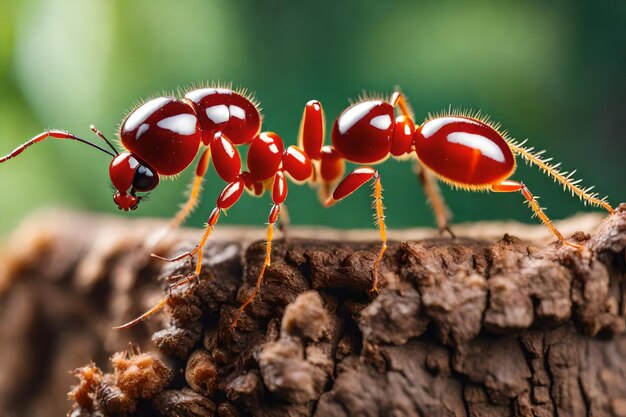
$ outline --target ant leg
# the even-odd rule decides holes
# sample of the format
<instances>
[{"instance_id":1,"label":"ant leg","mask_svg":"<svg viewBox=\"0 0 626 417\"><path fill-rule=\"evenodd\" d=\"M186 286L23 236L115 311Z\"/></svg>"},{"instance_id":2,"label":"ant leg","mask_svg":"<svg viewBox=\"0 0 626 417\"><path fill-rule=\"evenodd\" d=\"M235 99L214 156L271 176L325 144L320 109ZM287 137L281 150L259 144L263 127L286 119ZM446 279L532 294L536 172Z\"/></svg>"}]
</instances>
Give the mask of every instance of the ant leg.
<instances>
[{"instance_id":1,"label":"ant leg","mask_svg":"<svg viewBox=\"0 0 626 417\"><path fill-rule=\"evenodd\" d=\"M271 265L271 255L273 235L274 225L280 216L281 206L285 201L287 194L287 183L283 172L279 171L274 178L272 197L274 204L268 217L268 222L266 242L266 255L262 266L254 289L239 309L231 325L231 329L235 329L241 315L245 309L253 300L260 290L266 269Z\"/></svg>"},{"instance_id":2,"label":"ant leg","mask_svg":"<svg viewBox=\"0 0 626 417\"><path fill-rule=\"evenodd\" d=\"M224 181L229 182L235 181L242 174L241 165L241 159L238 150L229 138L223 133L213 138L210 143L210 150L213 160L213 166L216 172Z\"/></svg>"},{"instance_id":3,"label":"ant leg","mask_svg":"<svg viewBox=\"0 0 626 417\"><path fill-rule=\"evenodd\" d=\"M451 213L443 197L439 186L435 177L416 160L415 161L413 168L421 184L430 206L433 211L438 228L440 233L448 232L452 238L456 238L450 227Z\"/></svg>"},{"instance_id":4,"label":"ant leg","mask_svg":"<svg viewBox=\"0 0 626 417\"><path fill-rule=\"evenodd\" d=\"M321 202L324 203L330 195L332 187L341 177L345 170L345 163L342 156L335 149L330 146L323 146L326 128L325 123L325 118L322 104L316 100L311 100L306 104L301 121L298 139L298 143L313 163L313 176L311 182L318 185L318 195Z\"/></svg>"},{"instance_id":5,"label":"ant leg","mask_svg":"<svg viewBox=\"0 0 626 417\"><path fill-rule=\"evenodd\" d=\"M48 130L37 135L28 141L14 149L12 152L4 156L0 157L0 163L3 163L18 156L29 147L43 141L49 137L57 139L68 140L74 140L89 145L115 158L115 154L95 144L74 135L66 131L56 130Z\"/></svg>"},{"instance_id":6,"label":"ant leg","mask_svg":"<svg viewBox=\"0 0 626 417\"><path fill-rule=\"evenodd\" d=\"M286 205L285 204L281 204L279 229L282 234L284 242L288 240L288 230L291 224L290 219L289 212Z\"/></svg>"},{"instance_id":7,"label":"ant leg","mask_svg":"<svg viewBox=\"0 0 626 417\"><path fill-rule=\"evenodd\" d=\"M315 167L319 169L319 173L316 173L317 181L320 183L318 193L320 201L324 204L331 195L331 187L341 178L345 171L345 161L339 152L330 146L323 146L319 165Z\"/></svg>"},{"instance_id":8,"label":"ant leg","mask_svg":"<svg viewBox=\"0 0 626 417\"><path fill-rule=\"evenodd\" d=\"M240 307L231 325L231 329L235 329L240 318L243 312L256 296L260 290L266 269L271 265L271 255L273 235L274 225L279 215L280 209L280 205L274 205L271 210L268 219L268 223L266 241L266 255L262 266L254 289L248 297Z\"/></svg>"},{"instance_id":9,"label":"ant leg","mask_svg":"<svg viewBox=\"0 0 626 417\"><path fill-rule=\"evenodd\" d=\"M170 259L161 257L152 253L152 256L162 260L174 262L188 257L190 258L197 255L197 262L195 272L184 279L183 282L188 282L200 276L202 266L203 248L207 241L217 222L222 211L231 208L238 200L241 196L245 187L243 180L240 175L236 181L229 183L224 189L217 200L217 204L208 219L205 231L198 245L191 251ZM137 318L123 325L114 327L114 329L126 329L148 318L163 309L167 304L170 297L168 294L149 310Z\"/></svg>"},{"instance_id":10,"label":"ant leg","mask_svg":"<svg viewBox=\"0 0 626 417\"><path fill-rule=\"evenodd\" d=\"M209 165L211 157L210 148L207 147L198 162L194 179L191 186L190 193L186 202L181 208L170 224L170 228L174 229L180 226L196 207L202 190L203 179Z\"/></svg>"},{"instance_id":11,"label":"ant leg","mask_svg":"<svg viewBox=\"0 0 626 417\"><path fill-rule=\"evenodd\" d=\"M167 305L170 298L169 294L163 298L153 307L144 313L140 316L122 325L113 327L114 330L120 330L129 328L147 319L158 312L162 310Z\"/></svg>"},{"instance_id":12,"label":"ant leg","mask_svg":"<svg viewBox=\"0 0 626 417\"><path fill-rule=\"evenodd\" d=\"M564 190L570 191L573 195L578 196L585 205L588 203L595 206L602 207L610 213L616 212L611 205L607 202L607 197L601 198L598 193L592 192L593 186L584 188L580 186L581 180L575 180L573 176L577 170L569 171L565 171L560 168L561 163L552 163L552 158L548 158L543 156L544 151L536 151L531 147L524 146L525 141L518 142L509 139L508 143L514 153L521 156L528 164L536 166L543 172L554 180L562 185Z\"/></svg>"},{"instance_id":13,"label":"ant leg","mask_svg":"<svg viewBox=\"0 0 626 417\"><path fill-rule=\"evenodd\" d=\"M230 208L238 201L242 194L245 187L244 180L240 174L236 180L228 184L219 195L214 209L209 216L204 233L199 243L192 251L184 253L173 258L166 258L153 254L152 256L165 261L174 262L181 260L188 257L190 258L198 254L196 269L197 276L201 273L203 249L219 218L221 212Z\"/></svg>"},{"instance_id":14,"label":"ant leg","mask_svg":"<svg viewBox=\"0 0 626 417\"><path fill-rule=\"evenodd\" d=\"M374 203L376 223L379 228L381 243L381 247L374 265L374 282L371 291L376 293L379 289L378 284L379 280L378 273L378 267L387 248L387 243L386 228L382 192L382 187L379 172L373 168L369 167L359 167L354 170L341 181L334 191L332 196L325 202L325 206L330 206L351 194L371 179L374 178Z\"/></svg>"},{"instance_id":15,"label":"ant leg","mask_svg":"<svg viewBox=\"0 0 626 417\"><path fill-rule=\"evenodd\" d=\"M200 274L202 265L202 258L203 248L219 217L221 211L217 206L211 214L209 218L206 230L198 246L193 250L171 259L161 257L152 253L151 256L165 261L174 262L188 257L190 258L197 254L198 258L195 272L185 277L168 288L168 294L164 297L153 307L138 317L125 324L118 326L112 328L115 330L127 329L147 319L163 309L167 304L170 298L170 292L172 288L191 281L198 278Z\"/></svg>"},{"instance_id":16,"label":"ant leg","mask_svg":"<svg viewBox=\"0 0 626 417\"><path fill-rule=\"evenodd\" d=\"M122 325L113 327L114 330L121 330L129 328L147 319L158 312L162 310L167 305L170 298L172 289L193 281L197 279L197 275L193 274L186 276L182 275L178 275L173 277L169 277L168 280L178 279L175 283L169 286L167 290L167 295L160 300L157 304L147 311L140 316Z\"/></svg>"},{"instance_id":17,"label":"ant leg","mask_svg":"<svg viewBox=\"0 0 626 417\"><path fill-rule=\"evenodd\" d=\"M505 180L497 184L492 185L491 190L497 192L515 192L520 191L529 204L529 206L540 219L561 242L566 245L580 250L584 246L567 241L563 236L556 228L539 205L536 198L523 183L511 180Z\"/></svg>"},{"instance_id":18,"label":"ant leg","mask_svg":"<svg viewBox=\"0 0 626 417\"><path fill-rule=\"evenodd\" d=\"M456 238L449 226L451 215L450 211L445 202L442 196L435 177L416 160L414 168L429 203L434 213L435 217L440 233L448 232L452 238ZM401 91L395 91L391 98L390 103L394 108L399 106L402 115L414 120L413 112Z\"/></svg>"},{"instance_id":19,"label":"ant leg","mask_svg":"<svg viewBox=\"0 0 626 417\"><path fill-rule=\"evenodd\" d=\"M412 110L404 96L400 91L396 90L393 94L390 100L390 104L395 108L398 105L403 115L408 117L412 120L414 120L414 115Z\"/></svg>"},{"instance_id":20,"label":"ant leg","mask_svg":"<svg viewBox=\"0 0 626 417\"><path fill-rule=\"evenodd\" d=\"M170 262L177 262L186 258L191 258L197 254L199 255L199 260L201 260L204 245L210 236L218 219L221 213L221 209L217 207L211 212L208 221L205 226L205 231L198 245L196 245L194 249L188 252L185 252L177 256L170 258L166 258L153 253L150 255L153 257L163 261Z\"/></svg>"},{"instance_id":21,"label":"ant leg","mask_svg":"<svg viewBox=\"0 0 626 417\"><path fill-rule=\"evenodd\" d=\"M322 105L318 100L311 100L306 104L301 121L298 139L299 147L303 149L311 160L319 160L322 156L322 149L325 133L325 118Z\"/></svg>"}]
</instances>

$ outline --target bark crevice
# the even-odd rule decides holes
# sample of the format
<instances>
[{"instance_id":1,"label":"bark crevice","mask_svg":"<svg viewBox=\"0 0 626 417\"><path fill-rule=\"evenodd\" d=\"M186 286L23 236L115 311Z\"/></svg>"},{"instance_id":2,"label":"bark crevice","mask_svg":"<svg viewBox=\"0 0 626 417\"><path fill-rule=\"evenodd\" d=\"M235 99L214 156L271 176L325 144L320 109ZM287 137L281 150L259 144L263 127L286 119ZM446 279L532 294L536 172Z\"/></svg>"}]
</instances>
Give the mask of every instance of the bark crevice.
<instances>
[{"instance_id":1,"label":"bark crevice","mask_svg":"<svg viewBox=\"0 0 626 417\"><path fill-rule=\"evenodd\" d=\"M375 297L367 293L372 284L371 266L378 246L359 240L317 240L321 233L276 241L273 261L261 291L241 319L237 332L228 329L235 312L254 285L266 248L247 233L219 235L208 244L200 283L175 287L166 313L125 332L114 332L109 328L137 315L163 296L165 285L155 285L156 278L189 272L189 262L165 265L148 259L148 252L175 253L197 238L195 231L182 231L156 249L146 244L157 223L60 214L53 220L33 217L9 241L0 272L1 367L10 378L0 381L0 407L16 415L34 415L47 403L70 407L59 400L76 380L61 374L94 360L106 370L107 358L133 341L172 371L173 379L164 379L158 390L145 390L140 379L120 387L113 374L84 367L72 412L74 416L119 415L111 412L127 402L127 392L146 393L126 415L306 416L395 415L418 416L626 416L626 320L624 297L626 272L626 204L604 219L589 236L576 235L586 248L581 254L557 243L540 246L507 234L508 225L501 225L501 240L478 235L453 240L440 237L391 241L381 266L384 289ZM45 329L50 341L36 345ZM59 415L59 407L47 407L53 415ZM53 351L52 346L68 347L64 352ZM190 355L200 359L187 365Z\"/></svg>"}]
</instances>

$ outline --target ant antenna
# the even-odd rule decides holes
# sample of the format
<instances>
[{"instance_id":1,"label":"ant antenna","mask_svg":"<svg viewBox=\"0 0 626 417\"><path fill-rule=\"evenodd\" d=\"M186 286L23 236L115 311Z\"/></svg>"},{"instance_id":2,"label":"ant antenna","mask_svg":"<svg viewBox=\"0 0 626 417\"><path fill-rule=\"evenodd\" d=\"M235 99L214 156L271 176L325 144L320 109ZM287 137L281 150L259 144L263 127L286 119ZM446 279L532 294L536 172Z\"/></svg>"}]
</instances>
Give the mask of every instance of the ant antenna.
<instances>
[{"instance_id":1,"label":"ant antenna","mask_svg":"<svg viewBox=\"0 0 626 417\"><path fill-rule=\"evenodd\" d=\"M64 140L74 140L86 144L114 158L116 158L117 150L115 154L110 151L99 146L93 143L72 134L66 131L56 130L49 130L41 133L19 146L12 152L4 156L0 156L0 164L18 156L29 147L43 141L49 137Z\"/></svg>"},{"instance_id":2,"label":"ant antenna","mask_svg":"<svg viewBox=\"0 0 626 417\"><path fill-rule=\"evenodd\" d=\"M116 157L119 153L117 149L114 146L93 124L91 124L90 127L91 130L98 136L103 139L114 152Z\"/></svg>"},{"instance_id":3,"label":"ant antenna","mask_svg":"<svg viewBox=\"0 0 626 417\"><path fill-rule=\"evenodd\" d=\"M111 152L93 143L78 137L73 136L75 137L68 136L67 139L72 139L77 141L88 145L105 153L114 158L116 155L111 153Z\"/></svg>"}]
</instances>

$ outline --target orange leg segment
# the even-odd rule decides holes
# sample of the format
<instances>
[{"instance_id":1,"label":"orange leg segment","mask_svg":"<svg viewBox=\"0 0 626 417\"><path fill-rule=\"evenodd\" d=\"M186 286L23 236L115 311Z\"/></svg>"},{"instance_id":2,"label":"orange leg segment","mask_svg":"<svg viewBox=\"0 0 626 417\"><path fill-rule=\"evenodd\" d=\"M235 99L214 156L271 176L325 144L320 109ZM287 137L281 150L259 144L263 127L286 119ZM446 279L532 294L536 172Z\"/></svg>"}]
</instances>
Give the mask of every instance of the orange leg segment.
<instances>
[{"instance_id":1,"label":"orange leg segment","mask_svg":"<svg viewBox=\"0 0 626 417\"><path fill-rule=\"evenodd\" d=\"M395 108L397 105L400 109L402 114L414 120L414 115L403 94L399 91L395 91L391 97L390 104Z\"/></svg>"},{"instance_id":2,"label":"orange leg segment","mask_svg":"<svg viewBox=\"0 0 626 417\"><path fill-rule=\"evenodd\" d=\"M197 279L201 273L202 263L203 248L219 218L221 210L215 207L209 218L207 226L199 244L191 251L180 255L174 258L164 258L152 253L152 256L159 259L170 262L175 262L188 257L191 258L197 254L198 256L195 272L187 276L183 276L180 280L170 286L169 289L177 287ZM140 316L122 325L113 327L114 330L127 329L147 319L167 306L170 297L169 293L164 297L154 306Z\"/></svg>"},{"instance_id":3,"label":"orange leg segment","mask_svg":"<svg viewBox=\"0 0 626 417\"><path fill-rule=\"evenodd\" d=\"M417 175L429 203L433 211L438 228L440 233L448 232L453 239L455 236L450 227L450 223L451 213L442 195L436 179L433 175L418 162L416 161L414 166L414 170Z\"/></svg>"},{"instance_id":4,"label":"orange leg segment","mask_svg":"<svg viewBox=\"0 0 626 417\"><path fill-rule=\"evenodd\" d=\"M267 267L271 266L271 256L274 226L279 216L280 210L280 205L275 204L271 210L268 219L266 242L266 253L264 261L257 279L255 287L248 297L240 307L231 325L231 330L235 329L242 314L247 307L254 299L260 290L262 285L265 272Z\"/></svg>"},{"instance_id":5,"label":"orange leg segment","mask_svg":"<svg viewBox=\"0 0 626 417\"><path fill-rule=\"evenodd\" d=\"M601 198L597 193L592 192L593 186L589 187L582 187L579 180L575 180L573 176L577 170L569 171L565 171L560 168L561 163L553 163L551 158L543 157L543 151L535 151L534 148L524 146L525 141L520 143L509 140L509 145L514 152L522 157L528 164L536 166L543 172L554 180L562 185L564 190L570 191L573 195L577 196L586 204L588 203L592 205L604 208L610 213L616 212L608 202L607 197Z\"/></svg>"},{"instance_id":6,"label":"orange leg segment","mask_svg":"<svg viewBox=\"0 0 626 417\"><path fill-rule=\"evenodd\" d=\"M209 165L211 157L210 148L207 147L198 162L194 179L191 186L190 193L186 202L181 208L170 224L170 228L174 229L180 226L194 209L198 202L202 188L203 179Z\"/></svg>"},{"instance_id":7,"label":"orange leg segment","mask_svg":"<svg viewBox=\"0 0 626 417\"><path fill-rule=\"evenodd\" d=\"M273 206L268 217L268 222L266 242L266 255L264 261L257 279L255 287L252 292L240 307L231 325L231 329L235 329L241 315L249 304L251 303L260 290L266 269L271 265L271 256L274 226L279 217L282 205L286 199L288 192L288 187L285 175L282 171L278 171L274 176L272 194Z\"/></svg>"},{"instance_id":8,"label":"orange leg segment","mask_svg":"<svg viewBox=\"0 0 626 417\"><path fill-rule=\"evenodd\" d=\"M321 154L321 159L315 169L319 168L319 173L316 173L316 180L319 184L318 197L323 204L330 196L330 192L333 184L337 182L345 172L345 161L339 152L330 146L323 146Z\"/></svg>"},{"instance_id":9,"label":"orange leg segment","mask_svg":"<svg viewBox=\"0 0 626 417\"><path fill-rule=\"evenodd\" d=\"M216 224L222 211L229 209L238 201L242 194L245 187L243 179L240 175L236 180L230 183L226 186L218 197L216 206L210 215L207 222L205 231L199 243L192 251L184 253L173 258L165 258L152 253L152 256L159 259L170 262L175 262L198 255L194 273L188 276L184 277L178 282L172 285L170 288L176 287L199 277L202 270L202 262L204 247ZM114 329L123 329L128 328L150 317L164 308L168 304L169 294L149 310L137 318L123 325L114 327Z\"/></svg>"},{"instance_id":10,"label":"orange leg segment","mask_svg":"<svg viewBox=\"0 0 626 417\"><path fill-rule=\"evenodd\" d=\"M379 172L371 167L359 167L354 170L343 179L338 185L333 193L332 197L329 197L325 203L325 206L330 206L351 194L373 178L374 180L374 198L373 207L375 210L376 223L379 228L381 243L381 247L374 264L374 282L371 291L377 292L379 289L379 285L378 267L387 248L387 240L382 191L382 186Z\"/></svg>"},{"instance_id":11,"label":"orange leg segment","mask_svg":"<svg viewBox=\"0 0 626 417\"><path fill-rule=\"evenodd\" d=\"M415 163L415 171L422 185L428 201L434 213L438 228L441 234L446 231L454 238L455 236L449 226L451 214L443 198L435 177L429 172L423 168L419 162ZM399 106L402 115L409 118L414 122L414 115L404 96L400 91L395 91L391 98L390 103L394 108Z\"/></svg>"},{"instance_id":12,"label":"orange leg segment","mask_svg":"<svg viewBox=\"0 0 626 417\"><path fill-rule=\"evenodd\" d=\"M520 191L533 211L558 239L564 244L579 250L583 248L581 245L567 241L550 220L539 205L535 197L523 183L511 180L505 180L497 184L492 185L492 191L499 192L516 192Z\"/></svg>"}]
</instances>

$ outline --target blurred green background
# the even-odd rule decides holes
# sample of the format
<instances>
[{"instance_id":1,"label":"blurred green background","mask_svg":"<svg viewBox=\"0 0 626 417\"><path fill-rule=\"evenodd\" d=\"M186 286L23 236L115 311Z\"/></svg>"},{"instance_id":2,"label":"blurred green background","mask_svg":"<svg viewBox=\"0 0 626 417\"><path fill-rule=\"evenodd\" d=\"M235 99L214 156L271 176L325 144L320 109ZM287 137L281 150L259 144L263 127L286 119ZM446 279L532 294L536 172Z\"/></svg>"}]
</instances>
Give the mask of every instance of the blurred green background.
<instances>
[{"instance_id":1,"label":"blurred green background","mask_svg":"<svg viewBox=\"0 0 626 417\"><path fill-rule=\"evenodd\" d=\"M0 1L0 153L4 153L46 128L66 129L91 139L90 122L112 137L129 108L143 98L200 81L222 80L251 89L263 105L266 130L276 130L288 144L294 143L304 103L313 98L323 101L329 123L361 90L390 92L399 84L410 99L419 120L450 105L478 109L500 122L515 138L529 138L532 145L545 149L568 169L576 168L586 184L595 184L599 193L608 194L613 205L626 200L625 179L626 61L626 4L622 1L461 1L347 1L281 2L277 1L55 0ZM82 145L49 140L0 167L0 233L5 233L31 210L50 205L125 215L172 217L193 171L186 172L179 180L163 182L136 214L121 214L113 204L107 172L109 160ZM390 160L381 166L389 226L395 228L435 224L409 164ZM344 227L371 227L370 190L362 190L331 210L319 207L314 190L292 185L288 202L293 223ZM520 195L476 194L442 188L458 222L488 219L514 219L532 223L529 211ZM522 166L514 177L525 181L554 218L562 218L584 209L580 203L533 169ZM259 200L246 196L222 219L223 223L264 224L270 205L268 195ZM189 221L189 225L201 226L223 184L211 171L201 207Z\"/></svg>"}]
</instances>

